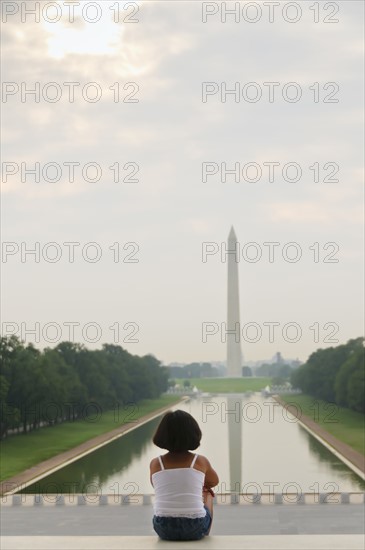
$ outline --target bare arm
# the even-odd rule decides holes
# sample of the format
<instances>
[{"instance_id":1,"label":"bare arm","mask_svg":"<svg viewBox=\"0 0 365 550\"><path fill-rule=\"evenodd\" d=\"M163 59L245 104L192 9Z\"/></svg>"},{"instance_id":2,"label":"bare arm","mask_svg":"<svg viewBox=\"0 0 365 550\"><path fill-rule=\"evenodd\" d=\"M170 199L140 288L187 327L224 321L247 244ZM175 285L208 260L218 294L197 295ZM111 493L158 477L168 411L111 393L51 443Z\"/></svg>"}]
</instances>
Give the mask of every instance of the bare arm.
<instances>
[{"instance_id":1,"label":"bare arm","mask_svg":"<svg viewBox=\"0 0 365 550\"><path fill-rule=\"evenodd\" d=\"M204 483L205 487L209 488L214 487L219 484L219 478L216 472L212 467L208 459L204 459L206 460L206 464L205 481Z\"/></svg>"},{"instance_id":2,"label":"bare arm","mask_svg":"<svg viewBox=\"0 0 365 550\"><path fill-rule=\"evenodd\" d=\"M152 487L153 485L152 478L152 474L156 471L155 460L157 459L152 459L150 463L150 480Z\"/></svg>"}]
</instances>

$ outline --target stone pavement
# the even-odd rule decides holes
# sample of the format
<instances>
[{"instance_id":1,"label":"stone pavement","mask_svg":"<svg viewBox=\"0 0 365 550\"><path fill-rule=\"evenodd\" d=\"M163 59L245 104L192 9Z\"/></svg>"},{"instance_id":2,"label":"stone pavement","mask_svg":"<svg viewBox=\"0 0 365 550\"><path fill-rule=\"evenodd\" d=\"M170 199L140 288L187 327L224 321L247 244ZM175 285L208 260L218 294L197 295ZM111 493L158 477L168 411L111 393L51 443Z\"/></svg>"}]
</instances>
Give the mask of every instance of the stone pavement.
<instances>
[{"instance_id":1,"label":"stone pavement","mask_svg":"<svg viewBox=\"0 0 365 550\"><path fill-rule=\"evenodd\" d=\"M219 536L234 535L346 535L360 535L365 533L364 516L364 504L329 504L279 505L215 505L214 510L214 518L211 534ZM21 535L27 537L36 535L49 536L150 536L154 534L151 521L153 513L152 505L114 505L60 506L56 505L42 506L2 506L0 510L2 535L12 536Z\"/></svg>"},{"instance_id":2,"label":"stone pavement","mask_svg":"<svg viewBox=\"0 0 365 550\"><path fill-rule=\"evenodd\" d=\"M106 537L102 536L96 537L87 536L81 537L68 537L64 536L56 537L1 537L0 543L2 550L127 550L241 550L349 550L364 550L364 537L360 535L282 535L271 536L209 536L200 541L184 542L171 542L159 540L156 536L146 537L122 537L112 536Z\"/></svg>"}]
</instances>

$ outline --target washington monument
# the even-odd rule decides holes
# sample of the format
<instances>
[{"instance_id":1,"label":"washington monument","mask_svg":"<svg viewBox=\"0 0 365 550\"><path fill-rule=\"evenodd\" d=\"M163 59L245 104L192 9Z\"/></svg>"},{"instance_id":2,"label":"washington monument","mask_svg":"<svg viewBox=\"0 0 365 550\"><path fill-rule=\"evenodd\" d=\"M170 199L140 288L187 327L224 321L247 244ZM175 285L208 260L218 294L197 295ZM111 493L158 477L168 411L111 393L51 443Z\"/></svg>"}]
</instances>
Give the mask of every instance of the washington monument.
<instances>
[{"instance_id":1,"label":"washington monument","mask_svg":"<svg viewBox=\"0 0 365 550\"><path fill-rule=\"evenodd\" d=\"M227 376L232 377L241 377L242 373L242 357L240 341L240 322L239 299L238 264L239 254L237 248L237 238L233 226L228 237L228 247L227 251L228 259L228 281L227 304Z\"/></svg>"}]
</instances>

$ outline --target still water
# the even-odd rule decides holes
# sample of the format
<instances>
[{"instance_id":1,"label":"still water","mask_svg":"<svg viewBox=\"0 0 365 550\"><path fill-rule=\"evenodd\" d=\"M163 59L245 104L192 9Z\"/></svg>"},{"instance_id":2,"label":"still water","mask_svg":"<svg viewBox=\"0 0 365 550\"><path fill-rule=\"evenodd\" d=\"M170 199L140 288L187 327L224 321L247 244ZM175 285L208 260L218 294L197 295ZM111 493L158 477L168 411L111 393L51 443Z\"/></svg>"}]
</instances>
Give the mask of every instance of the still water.
<instances>
[{"instance_id":1,"label":"still water","mask_svg":"<svg viewBox=\"0 0 365 550\"><path fill-rule=\"evenodd\" d=\"M357 475L299 425L296 419L270 398L264 398L259 393L249 396L224 394L207 397L199 397L174 407L187 411L197 420L203 433L201 445L197 451L207 457L219 476L220 482L215 491L224 493L234 491L245 493L294 492L348 492L364 490L365 484ZM120 494L129 495L154 492L149 479L149 463L152 458L164 452L153 445L152 438L161 417L141 426L118 439L31 485L22 492L35 493L81 493Z\"/></svg>"}]
</instances>

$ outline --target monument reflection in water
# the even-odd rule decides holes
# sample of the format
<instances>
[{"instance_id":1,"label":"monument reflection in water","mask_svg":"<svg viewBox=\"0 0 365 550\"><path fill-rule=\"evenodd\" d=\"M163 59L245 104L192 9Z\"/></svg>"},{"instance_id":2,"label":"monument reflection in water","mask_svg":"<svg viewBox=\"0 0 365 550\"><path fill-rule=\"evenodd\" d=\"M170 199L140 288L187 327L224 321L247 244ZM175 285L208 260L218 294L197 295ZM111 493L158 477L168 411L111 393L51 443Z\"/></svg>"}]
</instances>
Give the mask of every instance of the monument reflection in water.
<instances>
[{"instance_id":1,"label":"monument reflection in water","mask_svg":"<svg viewBox=\"0 0 365 550\"><path fill-rule=\"evenodd\" d=\"M253 394L249 397L237 395L222 395L195 398L176 407L187 411L195 417L201 427L203 434L202 442L197 452L206 455L220 476L220 482L216 492L237 492L238 487L242 493L297 492L355 492L365 489L365 483L342 462L300 426L295 418L285 413L284 409L270 398L264 398L259 394ZM44 478L21 492L50 494L73 492L77 493L122 494L129 495L153 492L149 477L149 463L152 458L164 452L153 445L152 438L160 419L156 419L139 427L118 439Z\"/></svg>"},{"instance_id":2,"label":"monument reflection in water","mask_svg":"<svg viewBox=\"0 0 365 550\"><path fill-rule=\"evenodd\" d=\"M237 399L232 396L227 396L227 411L226 411L228 422L228 435L229 457L230 485L229 492L240 492L242 485L242 428L241 424L242 416L242 403L241 399Z\"/></svg>"}]
</instances>

